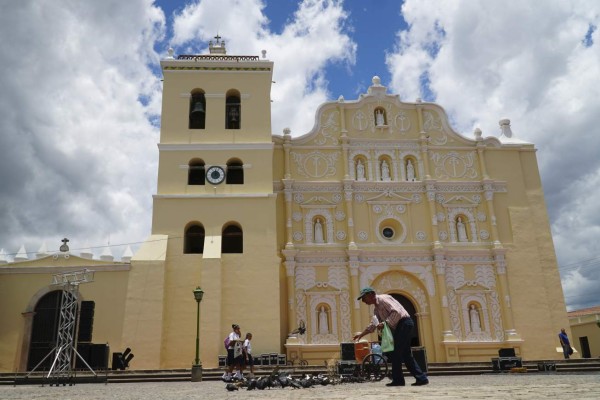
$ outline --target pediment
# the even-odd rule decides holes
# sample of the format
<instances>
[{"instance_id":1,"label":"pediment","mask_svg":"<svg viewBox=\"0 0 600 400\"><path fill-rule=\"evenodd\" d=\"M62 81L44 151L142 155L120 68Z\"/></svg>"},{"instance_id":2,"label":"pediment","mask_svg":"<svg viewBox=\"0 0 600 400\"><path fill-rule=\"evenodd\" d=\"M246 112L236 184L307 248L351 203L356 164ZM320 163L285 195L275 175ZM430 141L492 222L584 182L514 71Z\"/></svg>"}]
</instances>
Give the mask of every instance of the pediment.
<instances>
[{"instance_id":1,"label":"pediment","mask_svg":"<svg viewBox=\"0 0 600 400\"><path fill-rule=\"evenodd\" d=\"M447 114L442 107L434 103L426 103L419 100L415 102L403 102L398 95L387 93L387 88L381 85L376 78L366 94L361 94L357 100L347 101L342 97L335 101L322 104L317 111L315 118L315 125L310 132L293 140L294 145L317 146L339 146L344 140L363 139L387 141L404 140L419 140L424 133L431 144L436 146L451 145L475 145L476 141L462 136L451 128Z\"/></svg>"}]
</instances>

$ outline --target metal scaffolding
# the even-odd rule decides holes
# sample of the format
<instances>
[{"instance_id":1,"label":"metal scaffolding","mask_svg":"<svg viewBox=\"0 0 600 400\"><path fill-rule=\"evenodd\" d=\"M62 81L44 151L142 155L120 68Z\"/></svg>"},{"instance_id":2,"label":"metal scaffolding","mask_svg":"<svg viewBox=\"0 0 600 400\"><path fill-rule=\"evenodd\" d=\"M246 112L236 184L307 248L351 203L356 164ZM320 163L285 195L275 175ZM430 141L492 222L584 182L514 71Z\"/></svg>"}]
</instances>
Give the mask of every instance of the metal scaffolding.
<instances>
[{"instance_id":1,"label":"metal scaffolding","mask_svg":"<svg viewBox=\"0 0 600 400\"><path fill-rule=\"evenodd\" d=\"M96 376L95 372L77 351L75 344L75 335L77 320L79 285L84 283L93 282L94 278L94 271L86 269L79 271L62 273L53 275L52 284L53 285L62 287L62 292L59 321L56 346L33 368L28 375L32 374L49 356L55 353L54 360L46 378L50 380L51 385L55 383L56 385L69 383L73 384L75 354L81 360L92 373Z\"/></svg>"}]
</instances>

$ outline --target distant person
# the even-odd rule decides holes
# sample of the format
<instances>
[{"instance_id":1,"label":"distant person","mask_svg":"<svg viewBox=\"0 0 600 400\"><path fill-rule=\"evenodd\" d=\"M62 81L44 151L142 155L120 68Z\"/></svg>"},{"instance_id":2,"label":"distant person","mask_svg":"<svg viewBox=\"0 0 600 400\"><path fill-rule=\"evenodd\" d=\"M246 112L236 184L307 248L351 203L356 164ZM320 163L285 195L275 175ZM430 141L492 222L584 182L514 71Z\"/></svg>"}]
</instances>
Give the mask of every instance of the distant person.
<instances>
[{"instance_id":1,"label":"distant person","mask_svg":"<svg viewBox=\"0 0 600 400\"><path fill-rule=\"evenodd\" d=\"M228 336L226 340L227 344L227 370L223 376L223 380L228 381L234 378L239 379L243 379L242 370L243 358L242 343L240 339L240 326L234 323L232 326L233 331ZM238 368L238 372L233 377L232 374L233 370L236 366Z\"/></svg>"},{"instance_id":2,"label":"distant person","mask_svg":"<svg viewBox=\"0 0 600 400\"><path fill-rule=\"evenodd\" d=\"M252 355L252 351L251 342L253 336L252 333L246 333L245 339L243 344L243 348L245 361L245 365L249 367L250 371L249 376L250 378L254 378L254 360Z\"/></svg>"},{"instance_id":3,"label":"distant person","mask_svg":"<svg viewBox=\"0 0 600 400\"><path fill-rule=\"evenodd\" d=\"M571 346L570 347L570 342L568 337L564 328L562 328L560 333L558 335L563 351L563 354L565 359L569 359L571 354L573 354L573 350Z\"/></svg>"},{"instance_id":4,"label":"distant person","mask_svg":"<svg viewBox=\"0 0 600 400\"><path fill-rule=\"evenodd\" d=\"M416 381L412 386L417 386L426 385L429 383L427 375L422 371L412 355L410 346L411 334L414 324L409 314L399 302L391 296L386 294L377 295L372 287L366 287L361 290L358 299L368 305L374 305L374 312L377 320L373 319L363 332L353 337L355 341L372 332L376 329L382 330L386 322L393 332L394 344L394 349L391 355L392 367L392 381L385 386L405 386L405 381L402 370L402 361L411 374L415 377Z\"/></svg>"}]
</instances>

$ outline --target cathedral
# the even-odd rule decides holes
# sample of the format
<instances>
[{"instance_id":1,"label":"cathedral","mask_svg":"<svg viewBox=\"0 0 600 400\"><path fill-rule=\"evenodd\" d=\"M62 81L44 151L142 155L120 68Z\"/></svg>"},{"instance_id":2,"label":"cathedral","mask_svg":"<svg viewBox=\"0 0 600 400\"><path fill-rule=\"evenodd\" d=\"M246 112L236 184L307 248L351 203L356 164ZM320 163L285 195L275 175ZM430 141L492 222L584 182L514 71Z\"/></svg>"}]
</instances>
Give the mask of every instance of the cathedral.
<instances>
[{"instance_id":1,"label":"cathedral","mask_svg":"<svg viewBox=\"0 0 600 400\"><path fill-rule=\"evenodd\" d=\"M0 372L27 371L35 367L55 345L62 283L84 270L88 275L77 282L77 348L92 353L96 348L103 354L132 349L131 369L190 368L193 362L198 317L200 361L205 368L216 367L232 324L240 324L242 333L253 332L253 353L285 353L289 361L320 365L340 357L340 343L348 342L369 323L373 311L356 299L365 285L395 297L409 312L415 323L411 346L425 348L428 362L490 361L503 348L512 348L523 359L558 359L556 331L569 326L534 147L513 135L509 119L499 120L499 136L484 136L479 129L466 135L453 130L441 105L421 101L407 102L387 90L376 76L367 92L352 100L340 99L322 104L316 111L315 125L309 133L271 132L271 88L274 63L265 56L228 56L224 43L217 37L205 55L175 55L171 49L161 63L164 80L157 191L153 196L152 232L136 253L115 261L109 255L95 260L91 254L72 254L66 246L56 253L41 252L35 258L19 257L9 263L0 259ZM193 291L199 286L205 292L200 303L195 300Z\"/></svg>"}]
</instances>

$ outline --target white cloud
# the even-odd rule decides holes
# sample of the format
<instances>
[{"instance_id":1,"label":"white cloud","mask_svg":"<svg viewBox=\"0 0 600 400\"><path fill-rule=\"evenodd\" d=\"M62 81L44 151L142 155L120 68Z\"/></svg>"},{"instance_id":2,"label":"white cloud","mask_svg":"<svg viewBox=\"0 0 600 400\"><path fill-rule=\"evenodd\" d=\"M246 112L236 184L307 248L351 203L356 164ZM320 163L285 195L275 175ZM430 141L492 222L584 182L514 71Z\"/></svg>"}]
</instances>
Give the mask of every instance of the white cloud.
<instances>
[{"instance_id":1,"label":"white cloud","mask_svg":"<svg viewBox=\"0 0 600 400\"><path fill-rule=\"evenodd\" d=\"M294 135L304 134L313 127L316 108L327 99L326 81L322 72L328 64L338 62L354 64L356 46L344 31L347 17L340 1L326 0L306 0L300 3L293 17L280 34L272 33L268 28L268 21L263 12L265 5L263 1L207 0L187 6L174 20L174 37L172 44L181 47L181 52L203 53L203 49L194 48L196 44L210 39L218 32L225 35L228 54L239 54L260 55L262 49L267 50L267 58L275 62L272 92L272 132L281 135L284 127L290 127ZM224 13L223 9L232 11Z\"/></svg>"},{"instance_id":2,"label":"white cloud","mask_svg":"<svg viewBox=\"0 0 600 400\"><path fill-rule=\"evenodd\" d=\"M1 245L10 255L24 242L28 252L36 252L44 240L48 240L48 251L57 250L63 235L71 238L71 249L83 248L85 240L93 246L106 244L109 238L112 244L143 240L150 232L151 195L155 190L158 130L148 122L148 115L158 114L161 94L160 79L152 73L147 64L158 61L152 46L164 35L164 14L148 0L87 2L75 1L29 1L11 2L0 16L0 36L12 39L0 41L0 61L3 68L0 85L3 89L0 98L0 180L2 184L0 196ZM119 248L113 254L120 258Z\"/></svg>"},{"instance_id":3,"label":"white cloud","mask_svg":"<svg viewBox=\"0 0 600 400\"><path fill-rule=\"evenodd\" d=\"M430 96L450 113L455 129L469 137L474 127L479 125L485 136L499 134L498 119L511 118L513 131L518 138L535 143L558 257L560 265L596 256L600 249L596 239L600 228L600 205L596 200L600 195L598 181L600 173L600 137L597 133L598 110L600 106L600 58L598 29L593 32L588 43L584 40L592 27L600 25L600 3L593 1L546 1L541 8L537 3L518 1L470 1L462 0L443 2L407 0L402 7L403 15L410 28L399 33L396 49L388 55L387 62L393 78L391 88L407 101ZM566 299L571 298L581 282L569 284L577 275L569 273L564 281ZM577 304L600 303L600 298L595 292L587 292L588 296ZM417 82L424 76L428 77L430 93L423 92ZM585 279L595 282L600 281L600 270L585 273Z\"/></svg>"}]
</instances>

